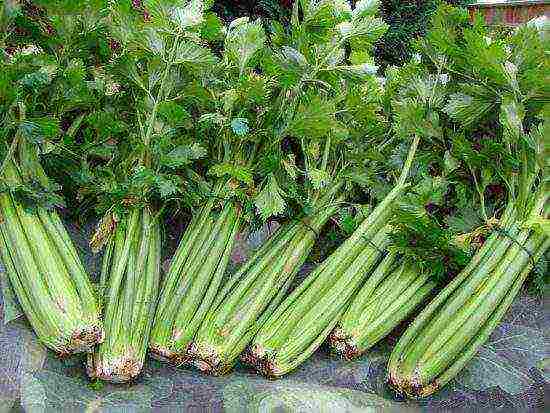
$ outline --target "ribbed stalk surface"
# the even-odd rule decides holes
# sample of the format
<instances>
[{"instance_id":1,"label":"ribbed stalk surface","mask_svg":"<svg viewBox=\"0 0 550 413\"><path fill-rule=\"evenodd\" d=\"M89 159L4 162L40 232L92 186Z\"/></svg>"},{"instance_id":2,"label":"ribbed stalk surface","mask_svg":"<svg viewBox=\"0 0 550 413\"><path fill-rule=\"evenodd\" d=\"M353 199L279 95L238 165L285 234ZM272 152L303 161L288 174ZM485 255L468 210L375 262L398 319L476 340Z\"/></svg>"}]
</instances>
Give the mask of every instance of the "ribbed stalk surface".
<instances>
[{"instance_id":1,"label":"ribbed stalk surface","mask_svg":"<svg viewBox=\"0 0 550 413\"><path fill-rule=\"evenodd\" d=\"M147 207L134 210L118 224L113 239L108 243L103 262L101 287L104 298L103 309L105 332L105 340L88 359L88 373L90 377L118 383L130 381L137 376L142 369L147 350L152 322L157 301L160 276L160 256L161 244L159 224L151 215Z\"/></svg>"},{"instance_id":2,"label":"ribbed stalk surface","mask_svg":"<svg viewBox=\"0 0 550 413\"><path fill-rule=\"evenodd\" d=\"M388 368L388 379L391 385L401 392L414 397L425 397L435 392L455 377L483 344L500 321L519 291L524 281L536 262L550 246L550 239L542 234L531 230L518 223L514 209L509 207L501 220L502 230L494 231L466 268L420 313L402 336L391 355Z\"/></svg>"},{"instance_id":3,"label":"ribbed stalk surface","mask_svg":"<svg viewBox=\"0 0 550 413\"><path fill-rule=\"evenodd\" d=\"M219 214L214 215L213 202L209 202L191 222L182 239L164 281L149 345L153 357L180 363L184 361L187 348L197 331L218 292L233 249L240 222L240 213L234 203L228 202Z\"/></svg>"},{"instance_id":4,"label":"ribbed stalk surface","mask_svg":"<svg viewBox=\"0 0 550 413\"><path fill-rule=\"evenodd\" d=\"M91 283L82 265L76 250L68 234L56 212L37 207L34 212L26 211L9 193L2 193L0 197L0 255L11 285L26 316L41 342L52 350L64 355L82 352L90 352L97 343L103 341L103 330L99 315L99 310ZM14 162L8 161L5 165L3 178L9 183L16 184L21 182L20 172Z\"/></svg>"}]
</instances>

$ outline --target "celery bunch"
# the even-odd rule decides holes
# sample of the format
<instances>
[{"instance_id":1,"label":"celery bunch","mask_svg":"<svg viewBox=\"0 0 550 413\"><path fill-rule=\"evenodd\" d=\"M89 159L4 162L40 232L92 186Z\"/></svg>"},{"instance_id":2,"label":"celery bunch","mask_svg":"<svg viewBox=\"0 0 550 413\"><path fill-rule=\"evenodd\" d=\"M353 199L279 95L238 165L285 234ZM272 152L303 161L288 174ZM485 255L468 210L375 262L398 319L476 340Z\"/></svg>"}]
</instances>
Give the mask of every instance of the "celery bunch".
<instances>
[{"instance_id":1,"label":"celery bunch","mask_svg":"<svg viewBox=\"0 0 550 413\"><path fill-rule=\"evenodd\" d=\"M210 201L192 221L189 225L180 243L164 281L151 337L150 350L153 356L168 361L177 361L186 352L187 346L194 336L210 307L218 291L231 255L240 222L240 213L234 204L228 201L223 209L215 217L213 209L214 201Z\"/></svg>"},{"instance_id":2,"label":"celery bunch","mask_svg":"<svg viewBox=\"0 0 550 413\"><path fill-rule=\"evenodd\" d=\"M251 365L264 375L271 377L279 377L298 367L304 361L322 344L346 309L359 287L366 279L370 272L380 261L389 242L387 221L391 215L392 207L396 199L407 186L403 183L396 186L392 191L361 224L351 237L346 240L339 248L306 278L303 283L292 292L265 321L253 339L242 359L246 363Z\"/></svg>"},{"instance_id":3,"label":"celery bunch","mask_svg":"<svg viewBox=\"0 0 550 413\"><path fill-rule=\"evenodd\" d=\"M53 350L63 355L82 352L90 352L96 344L103 340L104 334L94 290L85 271L75 248L56 211L37 206L31 210L26 209L10 192L0 193L0 256L5 267L9 281L28 320L42 343ZM14 141L14 148L19 147L19 161L26 166L25 174L30 174L46 184L47 180L31 149L19 136ZM15 187L23 184L23 172L20 167L12 158L7 158L2 165L2 181L10 187Z\"/></svg>"},{"instance_id":4,"label":"celery bunch","mask_svg":"<svg viewBox=\"0 0 550 413\"><path fill-rule=\"evenodd\" d=\"M415 319L400 339L391 355L388 366L388 382L399 391L413 397L425 397L437 391L456 376L487 340L505 314L537 261L550 248L549 215L548 160L545 147L548 135L547 83L544 79L550 65L542 35L529 25L518 27L513 33L493 42L483 27L471 27L466 13L443 8L436 15L435 24L422 46L423 52L432 59L437 53L440 64L458 78L466 80L470 83L460 85L467 93L452 95L445 109L457 127L469 132L485 122L498 126L492 136L483 136L493 148L488 154L494 158L490 163L482 157L476 157L464 137L456 136L453 143L461 148L461 162L467 167L480 200L481 210L489 236L470 262ZM505 187L505 208L499 219L488 219L485 187L492 176L498 176ZM442 46L437 40L449 33L449 26L455 32L452 50ZM491 56L477 65L463 56Z\"/></svg>"},{"instance_id":5,"label":"celery bunch","mask_svg":"<svg viewBox=\"0 0 550 413\"><path fill-rule=\"evenodd\" d=\"M103 295L103 314L105 329L105 341L99 345L93 354L88 357L88 373L91 377L114 382L126 382L135 378L141 372L146 354L156 304L160 278L161 239L159 224L147 208L137 208L121 221L116 223L115 233L107 245L104 257L101 278L101 291Z\"/></svg>"},{"instance_id":6,"label":"celery bunch","mask_svg":"<svg viewBox=\"0 0 550 413\"><path fill-rule=\"evenodd\" d=\"M425 397L437 391L457 375L495 329L517 295L534 264L550 246L550 238L539 231L524 227L517 219L517 213L514 207L509 207L500 221L500 230L493 233L468 265L417 317L401 338L392 353L388 366L388 379L391 385L406 395ZM545 196L540 196L532 213L536 215L543 214L543 205L549 198ZM544 216L548 219L548 210Z\"/></svg>"},{"instance_id":7,"label":"celery bunch","mask_svg":"<svg viewBox=\"0 0 550 413\"><path fill-rule=\"evenodd\" d=\"M347 310L338 322L337 326L331 333L328 339L328 343L333 351L348 359L353 359L364 353L389 333L424 301L435 288L437 284L428 273L421 271L415 263L401 262L396 253L389 253L365 282Z\"/></svg>"}]
</instances>

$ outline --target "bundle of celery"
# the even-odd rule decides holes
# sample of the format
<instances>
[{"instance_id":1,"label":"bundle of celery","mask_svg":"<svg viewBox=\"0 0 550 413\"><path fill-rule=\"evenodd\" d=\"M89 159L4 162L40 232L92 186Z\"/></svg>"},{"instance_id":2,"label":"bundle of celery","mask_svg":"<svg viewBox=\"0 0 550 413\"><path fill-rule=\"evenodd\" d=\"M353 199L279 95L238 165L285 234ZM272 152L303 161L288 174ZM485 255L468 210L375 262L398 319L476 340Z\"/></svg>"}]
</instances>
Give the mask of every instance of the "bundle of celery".
<instances>
[{"instance_id":1,"label":"bundle of celery","mask_svg":"<svg viewBox=\"0 0 550 413\"><path fill-rule=\"evenodd\" d=\"M277 143L288 137L295 138L300 151L298 158L293 153L280 162L285 166L282 174L270 171L264 187L256 199L256 205L264 219L285 208L285 196L304 207L298 216L305 217L284 225L265 245L260 248L219 293L188 349L185 360L203 371L213 374L223 374L231 368L252 337L278 306L311 250L317 235L326 222L337 210L337 205L342 199L354 162L361 158L359 138L368 139L368 134L376 135L382 128L376 100L368 100L372 96L369 92L378 91L367 49L384 29L383 23L371 16L375 11L367 8L352 10L346 5L327 2L317 3L294 2L292 32L288 36L281 30L272 40L272 50L263 60L263 70L272 76L276 98L263 116L267 121L261 133L272 133L271 141ZM344 50L353 40L357 40L356 51L359 55L356 65L348 65ZM272 164L274 160L267 158L264 162ZM370 86L365 98L360 97ZM317 25L323 26L323 30L317 31Z\"/></svg>"},{"instance_id":2,"label":"bundle of celery","mask_svg":"<svg viewBox=\"0 0 550 413\"><path fill-rule=\"evenodd\" d=\"M198 118L203 140L208 142L210 168L208 174L212 179L212 193L205 196L205 204L193 217L182 239L163 284L149 349L155 358L179 362L198 329L217 294L234 246L237 234L243 220L243 207L253 190L253 174L258 166L260 156L269 151L274 142L268 140L269 135L262 133L264 106L269 104L269 89L267 79L254 71L257 55L264 47L265 35L259 22L253 23L244 18L231 24L226 33L222 60L216 69L216 74L205 86L205 91L211 98L194 106L195 112L209 112ZM242 85L250 85L251 90L244 89Z\"/></svg>"},{"instance_id":3,"label":"bundle of celery","mask_svg":"<svg viewBox=\"0 0 550 413\"><path fill-rule=\"evenodd\" d=\"M394 215L398 203L410 186L407 181L421 139L441 139L440 123L437 109L441 107L446 86L446 77L440 74L433 76L419 70L393 100L395 136L405 142L409 137L413 137L397 183L348 239L307 278L277 309L258 332L242 359L266 375L272 377L279 377L298 367L305 360L323 343L347 309L361 285L367 282L365 294L370 294L368 289L377 286L379 278L385 275L387 262L369 279L371 272L385 255L385 249L389 246L392 228L389 224ZM415 294L408 304L413 304L416 299ZM396 284L387 288L396 289ZM401 281L398 276L393 281Z\"/></svg>"},{"instance_id":4,"label":"bundle of celery","mask_svg":"<svg viewBox=\"0 0 550 413\"><path fill-rule=\"evenodd\" d=\"M116 228L111 241L107 244L102 268L100 290L103 295L103 314L105 330L105 340L88 359L88 373L91 377L116 382L126 382L136 377L142 370L155 308L160 277L160 266L161 244L159 224L148 210L148 208L132 210L124 219L116 223Z\"/></svg>"},{"instance_id":5,"label":"bundle of celery","mask_svg":"<svg viewBox=\"0 0 550 413\"><path fill-rule=\"evenodd\" d=\"M107 250L104 257L103 275L106 298L104 304L106 340L89 359L88 373L93 377L116 382L124 382L134 378L140 373L147 350L158 297L161 251L158 218L170 200L182 200L185 196L183 188L184 180L174 169L185 175L185 166L193 160L204 156L204 149L185 131L190 128L185 109L175 102L182 97L180 90L194 83L204 68L216 61L210 51L202 46L200 37L196 35L203 21L203 3L191 2L181 6L167 0L141 3L119 2L110 5L107 21L117 43L111 65L122 96L131 96L129 113L117 113L115 117L134 122L139 128L107 138L118 139L117 147L107 159L97 160L97 150L89 150L84 154L88 161L90 179L84 183L81 193L97 198L97 210L106 209L106 214L92 242L96 249L106 244ZM95 144L100 149L106 142L100 135ZM112 228L116 227L115 237L110 241Z\"/></svg>"},{"instance_id":6,"label":"bundle of celery","mask_svg":"<svg viewBox=\"0 0 550 413\"><path fill-rule=\"evenodd\" d=\"M392 228L390 251L362 286L328 338L328 343L333 351L347 359L353 359L364 353L393 330L397 326L411 315L420 304L424 302L444 283L463 268L471 257L461 241L464 236L457 236L454 230L442 226L435 217L425 213L425 192L428 184L443 183L452 177L438 176L423 179L408 191L407 196L402 199L390 224ZM414 212L407 212L404 208L415 208ZM438 197L437 191L429 195ZM443 185L443 191L447 191L447 185ZM421 200L420 204L415 204L414 200Z\"/></svg>"},{"instance_id":7,"label":"bundle of celery","mask_svg":"<svg viewBox=\"0 0 550 413\"><path fill-rule=\"evenodd\" d=\"M214 201L210 201L189 225L181 241L170 268L165 278L163 290L160 298L150 342L150 351L154 357L168 361L175 361L185 350L198 328L217 293L231 255L239 224L239 213L230 201L216 217L212 217Z\"/></svg>"},{"instance_id":8,"label":"bundle of celery","mask_svg":"<svg viewBox=\"0 0 550 413\"><path fill-rule=\"evenodd\" d=\"M91 351L95 345L103 340L103 332L93 288L76 251L56 211L37 206L30 212L9 192L0 194L0 253L11 285L26 316L42 343L53 350L63 355ZM27 145L20 142L21 150L18 163L9 158L4 161L1 180L9 188L19 187L24 183L23 176L35 176L43 182L46 178L40 166ZM19 165L24 165L24 173ZM22 138L18 137L14 142Z\"/></svg>"},{"instance_id":9,"label":"bundle of celery","mask_svg":"<svg viewBox=\"0 0 550 413\"><path fill-rule=\"evenodd\" d=\"M398 198L390 216L390 251L380 264L368 277L339 320L328 338L328 343L335 352L348 359L352 359L362 354L383 338L408 317L435 289L463 267L470 257L457 243L456 231L449 229L446 223L450 216L436 218L429 210L439 204L451 193L451 185L460 178L454 166L448 166L450 157L447 149L446 116L443 111L446 95L450 91L449 76L442 67L437 67L437 74L433 74L419 61L413 61L400 68L387 70L386 95L391 100L393 113L393 126L396 136L422 135L424 151L418 154L413 181L407 191ZM429 172L429 168L440 170L439 174Z\"/></svg>"},{"instance_id":10,"label":"bundle of celery","mask_svg":"<svg viewBox=\"0 0 550 413\"><path fill-rule=\"evenodd\" d=\"M429 274L420 270L416 265L406 262L400 262L395 253L389 253L365 282L347 310L339 321L337 326L332 332L328 339L328 343L335 352L348 359L353 359L365 352L390 332L418 306L433 291L437 284L431 279Z\"/></svg>"},{"instance_id":11,"label":"bundle of celery","mask_svg":"<svg viewBox=\"0 0 550 413\"><path fill-rule=\"evenodd\" d=\"M43 168L47 156L59 156L63 164L65 159L60 149L67 133L61 127L62 121L70 126L73 121L71 110L85 111L96 99L95 93L84 80L89 68L75 56L88 48L81 42L85 37L98 35L94 27L83 29L81 25L84 19L94 19L93 12L82 19L72 19L68 16L61 16L55 19L55 29L45 12L35 7L29 15L28 4L12 3L0 6L0 66L0 257L5 268L9 283L38 338L46 346L63 355L90 351L104 336L94 289L82 265L78 254L55 209L65 203L58 193L59 186L47 176ZM16 30L17 25L24 26L26 30Z\"/></svg>"},{"instance_id":12,"label":"bundle of celery","mask_svg":"<svg viewBox=\"0 0 550 413\"><path fill-rule=\"evenodd\" d=\"M461 159L472 175L485 217L485 181L492 176L498 176L508 188L507 205L499 220L488 220L486 226L491 234L469 264L417 317L401 338L391 354L388 367L388 380L397 390L410 396L429 396L454 378L487 340L510 306L536 262L550 246L547 173L548 161L544 153L545 140L548 135L548 108L543 106L547 85L543 79L549 65L539 33L528 27L520 27L513 34L493 43L481 27L469 27L467 15L458 13L451 15L442 10L436 23L447 22L434 26L425 45L425 53L433 57L437 54L442 63L470 82L469 89L475 96L454 94L446 108L449 116L464 128L475 126L494 116L487 108L496 108L500 128L491 136L484 137L492 147L493 162L476 159L474 150L464 153ZM453 38L457 48L438 50L442 45L431 40L448 34L450 22L455 36L462 36L469 41L463 43ZM486 56L487 52L493 57L481 66L471 62L463 56ZM455 142L464 151L469 142L458 137ZM544 122L536 118L540 110ZM529 134L525 131L527 124L530 128Z\"/></svg>"},{"instance_id":13,"label":"bundle of celery","mask_svg":"<svg viewBox=\"0 0 550 413\"><path fill-rule=\"evenodd\" d=\"M523 228L512 205L500 220L498 229L486 242L464 271L425 308L406 331L392 352L388 367L388 379L391 385L401 392L411 396L426 397L447 384L467 363L488 338L510 306L536 262L550 247L550 238L537 231ZM548 220L548 210L544 215L542 206L548 200L548 196L540 195L531 214Z\"/></svg>"}]
</instances>

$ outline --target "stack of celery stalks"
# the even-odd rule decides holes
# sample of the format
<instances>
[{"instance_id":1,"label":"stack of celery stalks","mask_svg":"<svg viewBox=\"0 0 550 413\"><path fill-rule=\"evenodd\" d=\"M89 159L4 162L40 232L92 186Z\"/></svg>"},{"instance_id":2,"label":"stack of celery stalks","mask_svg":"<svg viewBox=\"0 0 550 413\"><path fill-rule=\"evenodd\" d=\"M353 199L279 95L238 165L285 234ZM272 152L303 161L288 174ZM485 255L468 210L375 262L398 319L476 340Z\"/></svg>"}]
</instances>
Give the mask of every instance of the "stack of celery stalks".
<instances>
[{"instance_id":1,"label":"stack of celery stalks","mask_svg":"<svg viewBox=\"0 0 550 413\"><path fill-rule=\"evenodd\" d=\"M9 288L42 344L62 355L86 353L89 377L119 383L138 378L148 354L153 358L215 375L227 374L239 360L269 378L281 377L296 369L324 344L336 355L350 360L361 356L402 324L408 325L390 354L387 378L392 388L413 398L431 395L455 377L488 339L550 245L548 158L549 72L548 38L543 35L544 21L534 21L506 33L493 33L464 10L441 5L426 36L416 41L414 58L400 67L377 68L373 58L374 44L387 29L378 15L378 1L310 0L294 1L290 23L239 18L225 25L201 0L102 1L17 1L0 6L2 27L0 85L0 255ZM100 277L88 277L60 216L98 221L90 246L103 262ZM275 220L279 228L236 269L229 263L239 237ZM172 255L165 235L177 221L186 223ZM308 260L316 265L299 283L299 271ZM322 258L311 253L332 239Z\"/></svg>"}]
</instances>

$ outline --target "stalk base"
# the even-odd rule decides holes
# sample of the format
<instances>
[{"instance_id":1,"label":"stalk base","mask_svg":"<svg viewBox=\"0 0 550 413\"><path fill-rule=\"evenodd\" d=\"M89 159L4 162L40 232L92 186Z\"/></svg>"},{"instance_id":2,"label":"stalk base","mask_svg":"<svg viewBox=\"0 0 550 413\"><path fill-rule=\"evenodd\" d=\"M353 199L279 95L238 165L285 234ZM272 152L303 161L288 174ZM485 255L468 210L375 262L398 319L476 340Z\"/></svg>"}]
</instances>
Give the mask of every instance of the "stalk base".
<instances>
[{"instance_id":1,"label":"stalk base","mask_svg":"<svg viewBox=\"0 0 550 413\"><path fill-rule=\"evenodd\" d=\"M429 396L438 391L440 387L437 380L428 385L424 385L419 382L419 380L414 377L402 377L395 372L390 370L388 374L387 382L396 392L402 395L405 395L410 398L424 398Z\"/></svg>"},{"instance_id":2,"label":"stalk base","mask_svg":"<svg viewBox=\"0 0 550 413\"><path fill-rule=\"evenodd\" d=\"M221 376L229 373L233 366L225 362L221 359L220 352L213 346L196 342L192 342L188 345L185 358L180 358L180 362L194 367L198 370L204 373L215 376Z\"/></svg>"},{"instance_id":3,"label":"stalk base","mask_svg":"<svg viewBox=\"0 0 550 413\"><path fill-rule=\"evenodd\" d=\"M103 342L105 335L103 328L99 325L86 325L74 331L66 348L60 350L59 352L61 356L70 355L77 353L89 353L93 352L95 346Z\"/></svg>"},{"instance_id":4,"label":"stalk base","mask_svg":"<svg viewBox=\"0 0 550 413\"><path fill-rule=\"evenodd\" d=\"M347 360L353 360L357 358L363 354L358 348L352 337L341 328L337 326L332 332L328 338L327 343L332 351Z\"/></svg>"},{"instance_id":5,"label":"stalk base","mask_svg":"<svg viewBox=\"0 0 550 413\"><path fill-rule=\"evenodd\" d=\"M169 350L166 348L159 345L149 345L149 353L150 357L156 360L167 363L174 364L179 364L178 360L181 358L181 355L176 352Z\"/></svg>"},{"instance_id":6,"label":"stalk base","mask_svg":"<svg viewBox=\"0 0 550 413\"><path fill-rule=\"evenodd\" d=\"M119 384L129 382L135 379L140 373L144 364L129 354L115 358L107 359L100 359L97 357L92 356L87 368L87 372L89 377L105 381Z\"/></svg>"},{"instance_id":7,"label":"stalk base","mask_svg":"<svg viewBox=\"0 0 550 413\"><path fill-rule=\"evenodd\" d=\"M243 353L240 358L243 363L255 369L257 372L270 379L277 379L283 376L284 373L278 368L269 351L265 348L257 344L255 344L248 347Z\"/></svg>"}]
</instances>

